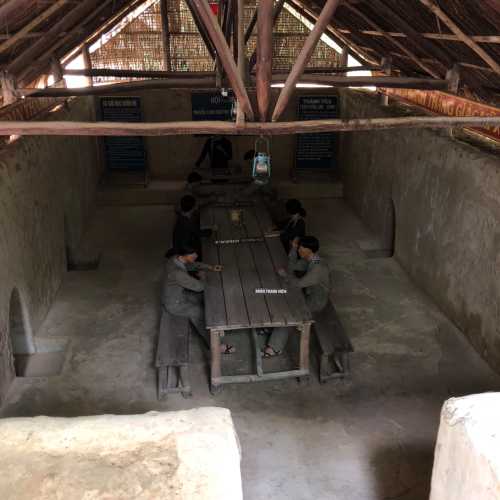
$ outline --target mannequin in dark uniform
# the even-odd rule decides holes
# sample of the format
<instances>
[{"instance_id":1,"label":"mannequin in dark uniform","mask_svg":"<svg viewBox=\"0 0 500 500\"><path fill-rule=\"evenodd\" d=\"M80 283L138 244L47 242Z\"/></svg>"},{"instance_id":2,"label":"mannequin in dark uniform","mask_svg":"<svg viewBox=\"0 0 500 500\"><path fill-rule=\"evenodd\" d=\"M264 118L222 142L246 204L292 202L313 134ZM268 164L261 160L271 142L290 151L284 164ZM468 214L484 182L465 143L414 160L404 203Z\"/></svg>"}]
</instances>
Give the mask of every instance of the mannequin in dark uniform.
<instances>
[{"instance_id":1,"label":"mannequin in dark uniform","mask_svg":"<svg viewBox=\"0 0 500 500\"><path fill-rule=\"evenodd\" d=\"M214 174L227 173L229 166L229 162L232 158L232 144L226 137L220 136L210 136L207 140L198 159L195 164L198 168L206 157L208 155L212 172Z\"/></svg>"}]
</instances>

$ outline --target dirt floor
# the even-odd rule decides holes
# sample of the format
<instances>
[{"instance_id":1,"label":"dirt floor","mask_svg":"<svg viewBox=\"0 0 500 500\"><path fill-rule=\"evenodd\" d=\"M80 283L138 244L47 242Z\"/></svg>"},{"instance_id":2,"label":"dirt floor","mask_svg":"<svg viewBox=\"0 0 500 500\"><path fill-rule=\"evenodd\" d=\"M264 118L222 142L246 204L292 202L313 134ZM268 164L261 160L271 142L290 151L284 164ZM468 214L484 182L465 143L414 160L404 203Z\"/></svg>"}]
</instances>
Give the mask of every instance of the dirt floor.
<instances>
[{"instance_id":1,"label":"dirt floor","mask_svg":"<svg viewBox=\"0 0 500 500\"><path fill-rule=\"evenodd\" d=\"M242 448L242 471L245 499L421 500L427 498L440 410L444 400L452 396L499 389L500 378L488 368L449 321L411 283L394 258L367 258L359 245L371 237L342 200L308 200L308 232L318 236L322 245L321 252L334 269L334 302L355 347L351 380L318 384L315 362L310 385L300 385L294 380L227 386L216 398L209 393L207 356L195 336L191 376L195 391L192 400L173 394L164 403L156 400L156 375L153 363L159 316L159 294L164 252L168 247L173 218L172 207L104 207L97 212L86 242L94 242L103 251L99 270L68 272L57 299L36 339L39 346L65 346L64 362L60 376L16 378L1 416L75 416L107 413L124 414L142 413L151 410L175 410L203 406L221 406L231 409Z\"/></svg>"}]
</instances>

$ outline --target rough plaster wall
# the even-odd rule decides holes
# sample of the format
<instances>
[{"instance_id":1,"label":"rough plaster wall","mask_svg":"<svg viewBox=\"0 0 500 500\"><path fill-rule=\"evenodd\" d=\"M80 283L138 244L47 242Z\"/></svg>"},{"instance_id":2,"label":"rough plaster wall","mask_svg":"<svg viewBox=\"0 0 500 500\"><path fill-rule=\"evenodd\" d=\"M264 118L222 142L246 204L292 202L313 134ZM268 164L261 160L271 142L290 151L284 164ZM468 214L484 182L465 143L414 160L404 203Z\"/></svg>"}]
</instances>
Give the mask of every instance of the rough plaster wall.
<instances>
[{"instance_id":1,"label":"rough plaster wall","mask_svg":"<svg viewBox=\"0 0 500 500\"><path fill-rule=\"evenodd\" d=\"M77 246L82 235L87 217L94 206L97 181L97 158L96 139L81 137L24 137L0 151L0 404L14 374L8 333L9 327L9 304L12 291L17 287L26 313L27 327L36 333L45 316L59 287L66 268L65 255L65 241L72 249ZM92 99L80 99L71 102L68 109L63 109L53 113L50 119L73 120L92 120L94 115ZM65 238L64 223L66 216L69 235Z\"/></svg>"},{"instance_id":2,"label":"rough plaster wall","mask_svg":"<svg viewBox=\"0 0 500 500\"><path fill-rule=\"evenodd\" d=\"M200 154L206 138L191 136L167 136L163 137L150 137L146 138L149 168L152 177L173 180L183 180L194 167L194 163ZM172 90L151 90L134 93L142 98L143 114L143 120L149 122L172 121L191 121L192 116L191 97L191 90ZM278 136L271 139L273 178L280 179L287 179L291 169L294 165L296 140L294 136ZM245 152L254 148L255 137L238 136L230 138L233 146L233 160L243 166L249 166L249 162L242 159ZM303 89L297 92L283 116L282 121L295 120L298 95L328 94L337 93L329 89ZM273 89L271 108L272 109L281 89ZM257 109L255 95L251 92L250 97L254 102L254 109Z\"/></svg>"},{"instance_id":3,"label":"rough plaster wall","mask_svg":"<svg viewBox=\"0 0 500 500\"><path fill-rule=\"evenodd\" d=\"M500 372L500 159L496 156L450 138L445 131L417 130L402 130L343 134L340 148L346 198L374 233L381 236L385 230L387 209L391 199L395 202L396 222L395 256L414 280L464 332L478 351L496 370ZM353 91L344 91L340 100L344 118L401 114L401 110L380 108L375 98Z\"/></svg>"}]
</instances>

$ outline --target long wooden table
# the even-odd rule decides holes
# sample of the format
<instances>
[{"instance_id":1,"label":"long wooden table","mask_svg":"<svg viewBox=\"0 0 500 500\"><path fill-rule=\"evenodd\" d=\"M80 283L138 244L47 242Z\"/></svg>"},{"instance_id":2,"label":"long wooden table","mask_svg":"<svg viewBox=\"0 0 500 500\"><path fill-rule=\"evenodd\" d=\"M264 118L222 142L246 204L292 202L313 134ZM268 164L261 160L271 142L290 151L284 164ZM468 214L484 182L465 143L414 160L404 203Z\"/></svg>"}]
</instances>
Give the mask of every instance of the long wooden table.
<instances>
[{"instance_id":1,"label":"long wooden table","mask_svg":"<svg viewBox=\"0 0 500 500\"><path fill-rule=\"evenodd\" d=\"M309 345L312 320L301 290L285 287L276 270L287 265L287 257L279 238L267 238L263 235L272 225L270 216L263 204L239 207L242 212L242 223L238 225L232 222L230 216L231 206L208 206L201 210L201 228L217 225L217 229L211 237L203 240L203 261L212 264L220 264L224 267L222 273L208 273L205 294L205 318L211 341L211 389L214 394L224 384L273 380L290 377L307 377L309 373ZM265 373L255 329L260 327L293 327L300 334L298 365L290 369ZM245 329L251 332L253 341L255 373L223 375L221 368L220 337L232 331ZM243 238L261 239L260 241L233 243L217 243L223 241L239 240ZM286 289L286 293L255 293L258 289L282 291Z\"/></svg>"}]
</instances>

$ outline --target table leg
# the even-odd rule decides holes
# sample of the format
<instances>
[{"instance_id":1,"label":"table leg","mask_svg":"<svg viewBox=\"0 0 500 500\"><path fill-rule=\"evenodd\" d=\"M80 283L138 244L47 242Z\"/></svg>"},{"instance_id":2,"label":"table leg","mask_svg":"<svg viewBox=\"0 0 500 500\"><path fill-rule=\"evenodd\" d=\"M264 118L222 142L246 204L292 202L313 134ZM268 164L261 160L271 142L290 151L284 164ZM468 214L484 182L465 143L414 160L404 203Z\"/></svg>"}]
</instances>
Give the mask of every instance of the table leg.
<instances>
[{"instance_id":1,"label":"table leg","mask_svg":"<svg viewBox=\"0 0 500 500\"><path fill-rule=\"evenodd\" d=\"M309 371L309 361L310 341L310 337L311 323L305 323L298 327L300 334L300 344L299 367L302 370Z\"/></svg>"},{"instance_id":2,"label":"table leg","mask_svg":"<svg viewBox=\"0 0 500 500\"><path fill-rule=\"evenodd\" d=\"M214 380L221 378L221 360L220 341L221 331L213 329L211 329L210 332L211 359L211 385L210 389L212 394L216 394L220 390L219 386Z\"/></svg>"}]
</instances>

